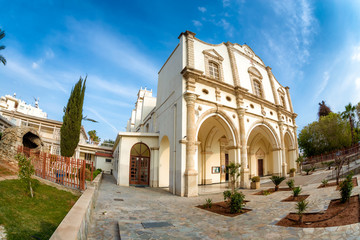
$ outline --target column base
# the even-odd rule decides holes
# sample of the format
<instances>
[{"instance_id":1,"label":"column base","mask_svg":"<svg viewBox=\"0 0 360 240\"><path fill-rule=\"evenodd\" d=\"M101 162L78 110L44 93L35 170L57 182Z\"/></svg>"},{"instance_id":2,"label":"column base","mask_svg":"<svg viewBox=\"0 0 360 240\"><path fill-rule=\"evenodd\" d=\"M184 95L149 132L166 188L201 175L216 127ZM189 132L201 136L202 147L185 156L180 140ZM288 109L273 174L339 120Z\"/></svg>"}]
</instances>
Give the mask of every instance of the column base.
<instances>
[{"instance_id":1,"label":"column base","mask_svg":"<svg viewBox=\"0 0 360 240\"><path fill-rule=\"evenodd\" d=\"M241 168L240 174L241 172L240 181L240 187L242 188L249 189L250 187L250 183L249 176L250 172L248 168Z\"/></svg>"},{"instance_id":2,"label":"column base","mask_svg":"<svg viewBox=\"0 0 360 240\"><path fill-rule=\"evenodd\" d=\"M196 170L190 170L185 173L185 192L184 196L187 197L194 197L198 196L198 189L197 178L198 174Z\"/></svg>"},{"instance_id":3,"label":"column base","mask_svg":"<svg viewBox=\"0 0 360 240\"><path fill-rule=\"evenodd\" d=\"M282 175L283 177L287 177L287 164L283 164L282 167Z\"/></svg>"}]
</instances>

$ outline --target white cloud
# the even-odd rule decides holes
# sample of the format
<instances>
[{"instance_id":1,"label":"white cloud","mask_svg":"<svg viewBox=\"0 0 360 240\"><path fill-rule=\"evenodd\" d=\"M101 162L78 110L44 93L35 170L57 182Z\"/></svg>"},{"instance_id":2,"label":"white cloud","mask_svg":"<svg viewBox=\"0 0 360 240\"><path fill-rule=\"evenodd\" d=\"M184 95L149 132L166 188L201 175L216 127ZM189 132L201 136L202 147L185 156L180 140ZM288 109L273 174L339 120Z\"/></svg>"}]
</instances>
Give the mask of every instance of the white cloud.
<instances>
[{"instance_id":1,"label":"white cloud","mask_svg":"<svg viewBox=\"0 0 360 240\"><path fill-rule=\"evenodd\" d=\"M91 112L95 115L97 119L99 119L111 128L114 132L115 133L117 134L119 132L118 129L105 118L100 114L95 109L87 107L84 107L84 109Z\"/></svg>"},{"instance_id":2,"label":"white cloud","mask_svg":"<svg viewBox=\"0 0 360 240\"><path fill-rule=\"evenodd\" d=\"M222 0L223 6L224 7L228 7L230 4L230 0Z\"/></svg>"},{"instance_id":3,"label":"white cloud","mask_svg":"<svg viewBox=\"0 0 360 240\"><path fill-rule=\"evenodd\" d=\"M198 7L198 10L203 13L207 11L208 10L204 7Z\"/></svg>"},{"instance_id":4,"label":"white cloud","mask_svg":"<svg viewBox=\"0 0 360 240\"><path fill-rule=\"evenodd\" d=\"M46 50L44 56L40 58L40 59L35 62L32 63L32 68L35 69L39 68L41 64L42 65L48 60L54 58L55 54L54 53L51 49L47 49L49 50Z\"/></svg>"},{"instance_id":5,"label":"white cloud","mask_svg":"<svg viewBox=\"0 0 360 240\"><path fill-rule=\"evenodd\" d=\"M233 37L234 29L233 25L232 25L225 19L221 19L220 21L216 23L216 25L222 27L225 32L225 34L229 37Z\"/></svg>"},{"instance_id":6,"label":"white cloud","mask_svg":"<svg viewBox=\"0 0 360 240\"><path fill-rule=\"evenodd\" d=\"M87 85L91 84L91 87L93 87L99 90L103 90L117 95L124 98L132 97L136 96L136 94L139 89L134 87L126 86L124 84L120 84L114 81L108 81L94 75L90 77L89 75ZM122 81L125 82L127 81Z\"/></svg>"},{"instance_id":7,"label":"white cloud","mask_svg":"<svg viewBox=\"0 0 360 240\"><path fill-rule=\"evenodd\" d=\"M201 27L202 25L202 23L201 22L197 20L194 20L192 21L195 27Z\"/></svg>"},{"instance_id":8,"label":"white cloud","mask_svg":"<svg viewBox=\"0 0 360 240\"><path fill-rule=\"evenodd\" d=\"M83 39L77 44L81 44L82 48L88 49L96 55L94 57L100 58L98 60L109 62L122 69L127 70L139 76L149 82L156 83L157 81L157 74L160 67L155 64L156 60L149 56L139 49L138 46L132 43L127 36L119 34L112 30L93 22L81 22L74 20L69 20L68 26L70 31L67 41L72 41L72 39Z\"/></svg>"},{"instance_id":9,"label":"white cloud","mask_svg":"<svg viewBox=\"0 0 360 240\"><path fill-rule=\"evenodd\" d=\"M320 85L318 90L314 95L314 101L316 101L316 100L323 92L327 86L330 78L330 76L329 71L328 73L327 71L323 73L323 80Z\"/></svg>"},{"instance_id":10,"label":"white cloud","mask_svg":"<svg viewBox=\"0 0 360 240\"><path fill-rule=\"evenodd\" d=\"M360 61L360 45L356 47L354 47L354 51L352 56L352 60L356 61Z\"/></svg>"},{"instance_id":11,"label":"white cloud","mask_svg":"<svg viewBox=\"0 0 360 240\"><path fill-rule=\"evenodd\" d=\"M356 89L359 90L360 90L360 77L358 77L357 79L356 77L355 83Z\"/></svg>"}]
</instances>

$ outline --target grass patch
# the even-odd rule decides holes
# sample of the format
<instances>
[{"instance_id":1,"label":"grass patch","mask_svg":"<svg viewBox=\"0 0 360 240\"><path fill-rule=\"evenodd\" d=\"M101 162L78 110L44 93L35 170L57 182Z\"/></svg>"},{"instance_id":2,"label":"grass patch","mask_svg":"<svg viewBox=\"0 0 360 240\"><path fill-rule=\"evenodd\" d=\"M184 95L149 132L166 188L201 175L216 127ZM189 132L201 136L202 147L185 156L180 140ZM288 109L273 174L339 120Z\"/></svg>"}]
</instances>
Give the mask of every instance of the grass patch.
<instances>
[{"instance_id":1,"label":"grass patch","mask_svg":"<svg viewBox=\"0 0 360 240\"><path fill-rule=\"evenodd\" d=\"M39 181L34 179L35 185L35 193L34 198L30 198L21 182L18 180L10 180L0 181L0 224L5 226L8 240L19 239L49 239L57 227L79 197L65 191L56 189L56 188L40 183Z\"/></svg>"}]
</instances>

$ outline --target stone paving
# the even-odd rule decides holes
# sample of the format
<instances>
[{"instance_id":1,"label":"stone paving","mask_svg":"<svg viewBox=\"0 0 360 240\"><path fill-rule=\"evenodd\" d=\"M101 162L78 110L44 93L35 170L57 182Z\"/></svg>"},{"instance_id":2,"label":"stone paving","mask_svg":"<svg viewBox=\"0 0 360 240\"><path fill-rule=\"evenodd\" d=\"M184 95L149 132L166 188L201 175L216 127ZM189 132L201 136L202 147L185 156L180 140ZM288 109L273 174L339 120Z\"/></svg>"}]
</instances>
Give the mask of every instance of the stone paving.
<instances>
[{"instance_id":1,"label":"stone paving","mask_svg":"<svg viewBox=\"0 0 360 240\"><path fill-rule=\"evenodd\" d=\"M119 239L121 233L121 239L360 239L360 224L354 224L345 226L324 228L309 228L305 229L276 226L277 222L289 213L295 211L295 202L279 202L283 199L291 195L291 192L277 192L267 196L257 195L251 195L260 190L241 190L249 201L246 207L253 210L233 218L220 215L194 207L205 203L205 198L211 198L214 202L223 201L221 193L205 195L193 198L186 198L175 196L161 189L153 188L141 188L117 186L112 176L106 174L100 187L98 200L92 217L92 221L89 231L88 239ZM306 184L306 177L311 183L303 186L303 194L310 194L308 212L315 212L325 210L331 199L335 199L340 197L339 191L335 191L335 187L316 189L325 174L320 172L309 176L298 178L299 184L295 177L295 185L299 185L301 181ZM144 228L141 222L167 222L174 225L170 227ZM352 195L359 194L360 187L355 187ZM263 189L270 187L265 185Z\"/></svg>"}]
</instances>

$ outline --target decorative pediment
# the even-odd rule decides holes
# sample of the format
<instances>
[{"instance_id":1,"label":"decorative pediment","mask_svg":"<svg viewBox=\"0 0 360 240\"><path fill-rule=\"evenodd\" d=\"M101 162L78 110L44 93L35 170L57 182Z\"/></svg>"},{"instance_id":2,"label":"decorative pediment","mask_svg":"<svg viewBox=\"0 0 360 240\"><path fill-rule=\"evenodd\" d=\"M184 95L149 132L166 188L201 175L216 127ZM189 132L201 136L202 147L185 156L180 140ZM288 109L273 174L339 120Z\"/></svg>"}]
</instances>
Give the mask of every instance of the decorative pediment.
<instances>
[{"instance_id":1,"label":"decorative pediment","mask_svg":"<svg viewBox=\"0 0 360 240\"><path fill-rule=\"evenodd\" d=\"M222 61L225 59L214 49L207 49L209 50L205 50L204 49L203 54L215 59L220 60L218 61Z\"/></svg>"},{"instance_id":2,"label":"decorative pediment","mask_svg":"<svg viewBox=\"0 0 360 240\"><path fill-rule=\"evenodd\" d=\"M255 55L256 56L252 49L247 45L245 44L241 47L243 47L245 54L251 57L252 59Z\"/></svg>"},{"instance_id":3,"label":"decorative pediment","mask_svg":"<svg viewBox=\"0 0 360 240\"><path fill-rule=\"evenodd\" d=\"M254 67L249 67L248 72L249 74L259 78L260 79L262 79L262 76L260 72Z\"/></svg>"},{"instance_id":4,"label":"decorative pediment","mask_svg":"<svg viewBox=\"0 0 360 240\"><path fill-rule=\"evenodd\" d=\"M283 88L281 87L279 87L278 90L279 93L283 95L285 95L285 92Z\"/></svg>"}]
</instances>

